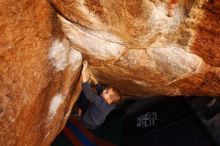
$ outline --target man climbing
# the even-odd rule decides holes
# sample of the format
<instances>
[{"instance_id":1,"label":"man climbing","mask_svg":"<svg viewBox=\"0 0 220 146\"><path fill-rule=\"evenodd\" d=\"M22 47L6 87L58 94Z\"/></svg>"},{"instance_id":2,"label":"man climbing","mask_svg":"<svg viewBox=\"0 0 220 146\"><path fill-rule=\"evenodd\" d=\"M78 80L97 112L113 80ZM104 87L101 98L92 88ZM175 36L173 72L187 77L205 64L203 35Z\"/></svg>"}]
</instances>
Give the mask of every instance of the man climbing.
<instances>
[{"instance_id":1,"label":"man climbing","mask_svg":"<svg viewBox=\"0 0 220 146\"><path fill-rule=\"evenodd\" d=\"M78 108L77 113L80 118L81 116L81 119L85 127L89 129L94 129L98 128L101 124L103 124L108 114L114 109L116 105L120 100L120 96L119 91L109 86L102 87L97 81L92 74L88 71L87 67L88 65L87 61L83 61L83 68L81 72L82 83L82 87L84 96L81 96L78 102ZM96 86L96 92L93 91L90 85L89 80L91 80Z\"/></svg>"}]
</instances>

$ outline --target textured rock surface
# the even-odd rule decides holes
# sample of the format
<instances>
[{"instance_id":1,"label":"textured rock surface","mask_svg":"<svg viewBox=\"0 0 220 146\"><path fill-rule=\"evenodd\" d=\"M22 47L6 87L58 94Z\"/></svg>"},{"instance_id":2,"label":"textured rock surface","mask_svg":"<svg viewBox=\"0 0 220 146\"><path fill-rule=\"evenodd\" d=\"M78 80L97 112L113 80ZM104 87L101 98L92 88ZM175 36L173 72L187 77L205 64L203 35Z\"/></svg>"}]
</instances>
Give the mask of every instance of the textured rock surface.
<instances>
[{"instance_id":1,"label":"textured rock surface","mask_svg":"<svg viewBox=\"0 0 220 146\"><path fill-rule=\"evenodd\" d=\"M72 92L75 86L73 83L77 83L79 68L82 58L81 53L71 48L68 44L68 42L64 37L60 28L56 14L50 6L48 2L43 0L35 1L0 0L0 5L0 88L0 146L41 146L49 145L64 125L70 113L73 104L77 98L76 92Z\"/></svg>"},{"instance_id":2,"label":"textured rock surface","mask_svg":"<svg viewBox=\"0 0 220 146\"><path fill-rule=\"evenodd\" d=\"M92 70L99 79L101 81L110 83L121 89L124 95L156 95L160 94L173 95L220 95L220 70L219 65L220 41L219 22L220 6L220 1L192 0L169 0L165 1L153 0L137 0L133 1L121 0L104 1L98 0L68 0L61 2L57 0L50 0L50 2L61 16L59 16L65 35L69 38L71 45L81 52L89 59Z\"/></svg>"},{"instance_id":3,"label":"textured rock surface","mask_svg":"<svg viewBox=\"0 0 220 146\"><path fill-rule=\"evenodd\" d=\"M63 1L55 0L48 0L30 1L0 0L0 130L0 145L4 146L21 145L49 145L58 132L62 129L81 88L76 88L82 57L86 58L89 62L90 68L99 81L111 84L120 89L123 95L144 97L151 95L211 95L220 96L220 1L216 0L135 0L67 0Z\"/></svg>"}]
</instances>

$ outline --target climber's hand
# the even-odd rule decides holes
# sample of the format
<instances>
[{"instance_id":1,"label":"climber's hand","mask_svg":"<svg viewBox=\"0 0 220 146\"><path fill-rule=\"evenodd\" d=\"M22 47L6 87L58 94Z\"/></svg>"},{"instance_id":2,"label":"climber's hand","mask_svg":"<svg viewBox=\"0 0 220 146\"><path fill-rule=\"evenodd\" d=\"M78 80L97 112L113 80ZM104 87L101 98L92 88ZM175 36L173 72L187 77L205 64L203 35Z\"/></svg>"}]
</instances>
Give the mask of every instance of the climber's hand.
<instances>
[{"instance_id":1,"label":"climber's hand","mask_svg":"<svg viewBox=\"0 0 220 146\"><path fill-rule=\"evenodd\" d=\"M83 82L87 82L89 78L89 74L87 69L88 65L88 63L89 62L85 61L83 63L83 68L81 72Z\"/></svg>"},{"instance_id":2,"label":"climber's hand","mask_svg":"<svg viewBox=\"0 0 220 146\"><path fill-rule=\"evenodd\" d=\"M98 82L92 73L90 71L90 79L95 83L93 84L98 84Z\"/></svg>"},{"instance_id":3,"label":"climber's hand","mask_svg":"<svg viewBox=\"0 0 220 146\"><path fill-rule=\"evenodd\" d=\"M88 63L85 59L85 61L83 61L83 68L87 69L88 65Z\"/></svg>"}]
</instances>

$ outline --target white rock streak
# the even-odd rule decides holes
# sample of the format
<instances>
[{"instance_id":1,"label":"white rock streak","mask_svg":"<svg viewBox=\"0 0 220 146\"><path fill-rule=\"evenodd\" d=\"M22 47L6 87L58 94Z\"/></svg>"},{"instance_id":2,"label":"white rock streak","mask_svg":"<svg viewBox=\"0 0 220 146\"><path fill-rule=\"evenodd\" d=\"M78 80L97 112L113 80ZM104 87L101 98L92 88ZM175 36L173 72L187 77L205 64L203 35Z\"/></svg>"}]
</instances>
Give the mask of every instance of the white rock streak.
<instances>
[{"instance_id":1,"label":"white rock streak","mask_svg":"<svg viewBox=\"0 0 220 146\"><path fill-rule=\"evenodd\" d=\"M153 7L153 9L151 13L150 21L149 22L152 29L151 30L153 31L158 30L158 29L164 33L166 33L169 27L170 30L177 29L181 22L184 17L184 13L182 9L178 7L180 7L181 6L177 6L172 10L174 11L174 15L172 17L168 17L167 14L167 4L165 3L161 3L163 4Z\"/></svg>"},{"instance_id":2,"label":"white rock streak","mask_svg":"<svg viewBox=\"0 0 220 146\"><path fill-rule=\"evenodd\" d=\"M66 48L65 47L62 42L61 43L58 39L54 41L50 49L49 56L49 57L52 61L53 65L56 67L57 71L63 70L67 65L67 55L68 49Z\"/></svg>"},{"instance_id":3,"label":"white rock streak","mask_svg":"<svg viewBox=\"0 0 220 146\"><path fill-rule=\"evenodd\" d=\"M185 14L182 7L180 3L179 3L172 9L173 15L169 16L168 17L167 2L166 3L165 1L160 3L162 4L152 5L152 9L151 14L148 21L147 22L149 27L149 31L146 35L146 36L141 39L151 40L148 42L151 43L147 46L150 47L159 47L163 46L167 44L173 43L177 41L179 32L179 28L184 20L185 16L184 17Z\"/></svg>"},{"instance_id":4,"label":"white rock streak","mask_svg":"<svg viewBox=\"0 0 220 146\"><path fill-rule=\"evenodd\" d=\"M55 66L57 71L64 70L67 65L71 64L74 70L78 68L79 67L82 60L82 56L81 53L76 50L67 47L58 39L56 39L52 44L52 45L49 52L49 58L52 62L54 66Z\"/></svg>"},{"instance_id":5,"label":"white rock streak","mask_svg":"<svg viewBox=\"0 0 220 146\"><path fill-rule=\"evenodd\" d=\"M82 54L78 51L74 49L71 49L68 55L68 64L72 64L70 65L74 68L72 69L75 70L81 65L82 59Z\"/></svg>"},{"instance_id":6,"label":"white rock streak","mask_svg":"<svg viewBox=\"0 0 220 146\"><path fill-rule=\"evenodd\" d=\"M91 55L99 59L105 60L114 59L118 59L121 55L123 53L124 47L121 43L120 39L114 35L110 33L103 31L94 30L83 27L77 24L74 24L68 21L61 16L57 16L59 17L62 24L62 27L66 35L70 40L80 51L81 52Z\"/></svg>"},{"instance_id":7,"label":"white rock streak","mask_svg":"<svg viewBox=\"0 0 220 146\"><path fill-rule=\"evenodd\" d=\"M185 74L196 72L200 69L200 66L203 61L200 57L194 54L191 54L185 51L183 48L174 46L169 46L171 47L157 48L151 48L147 50L148 54L152 57L153 60L155 60L157 65L160 66L160 69L165 69L165 70L169 69L173 75L181 76Z\"/></svg>"},{"instance_id":8,"label":"white rock streak","mask_svg":"<svg viewBox=\"0 0 220 146\"><path fill-rule=\"evenodd\" d=\"M55 95L52 99L50 103L49 110L49 118L53 118L55 115L59 107L63 102L65 98L64 97L63 95L59 93L60 94Z\"/></svg>"}]
</instances>

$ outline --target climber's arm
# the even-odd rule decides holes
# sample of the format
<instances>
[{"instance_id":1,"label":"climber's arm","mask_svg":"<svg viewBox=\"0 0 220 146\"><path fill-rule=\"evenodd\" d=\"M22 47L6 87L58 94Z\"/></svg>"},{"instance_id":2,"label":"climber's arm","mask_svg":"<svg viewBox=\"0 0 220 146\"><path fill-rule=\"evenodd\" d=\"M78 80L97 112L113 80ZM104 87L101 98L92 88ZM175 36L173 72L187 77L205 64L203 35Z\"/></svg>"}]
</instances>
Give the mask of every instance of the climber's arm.
<instances>
[{"instance_id":1,"label":"climber's arm","mask_svg":"<svg viewBox=\"0 0 220 146\"><path fill-rule=\"evenodd\" d=\"M100 104L101 100L101 98L94 92L92 90L88 81L89 79L89 75L87 69L88 64L87 61L84 61L83 64L83 68L81 73L82 77L82 83L83 81L82 86L83 92L87 99L96 104Z\"/></svg>"},{"instance_id":2,"label":"climber's arm","mask_svg":"<svg viewBox=\"0 0 220 146\"><path fill-rule=\"evenodd\" d=\"M92 73L90 73L90 77L93 82L95 85L97 94L100 95L102 93L103 89L103 88L98 82Z\"/></svg>"},{"instance_id":3,"label":"climber's arm","mask_svg":"<svg viewBox=\"0 0 220 146\"><path fill-rule=\"evenodd\" d=\"M99 105L101 102L101 98L94 92L92 90L89 83L88 82L84 82L82 85L84 95L85 95L87 99L97 105Z\"/></svg>"}]
</instances>

